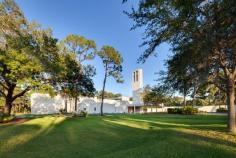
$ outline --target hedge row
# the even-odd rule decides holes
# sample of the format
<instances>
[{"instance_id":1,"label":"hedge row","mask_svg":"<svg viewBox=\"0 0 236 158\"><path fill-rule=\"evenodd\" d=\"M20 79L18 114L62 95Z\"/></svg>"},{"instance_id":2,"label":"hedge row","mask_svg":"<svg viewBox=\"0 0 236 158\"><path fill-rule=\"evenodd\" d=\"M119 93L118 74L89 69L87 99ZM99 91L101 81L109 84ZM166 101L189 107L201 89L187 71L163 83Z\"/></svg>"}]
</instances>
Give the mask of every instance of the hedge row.
<instances>
[{"instance_id":1,"label":"hedge row","mask_svg":"<svg viewBox=\"0 0 236 158\"><path fill-rule=\"evenodd\" d=\"M218 107L217 112L222 113L227 113L229 111L225 108L221 108L223 107L219 108Z\"/></svg>"},{"instance_id":2,"label":"hedge row","mask_svg":"<svg viewBox=\"0 0 236 158\"><path fill-rule=\"evenodd\" d=\"M187 107L179 108L168 108L167 111L169 114L179 114L192 115L198 113L198 109L196 108L191 107L193 106L185 106Z\"/></svg>"}]
</instances>

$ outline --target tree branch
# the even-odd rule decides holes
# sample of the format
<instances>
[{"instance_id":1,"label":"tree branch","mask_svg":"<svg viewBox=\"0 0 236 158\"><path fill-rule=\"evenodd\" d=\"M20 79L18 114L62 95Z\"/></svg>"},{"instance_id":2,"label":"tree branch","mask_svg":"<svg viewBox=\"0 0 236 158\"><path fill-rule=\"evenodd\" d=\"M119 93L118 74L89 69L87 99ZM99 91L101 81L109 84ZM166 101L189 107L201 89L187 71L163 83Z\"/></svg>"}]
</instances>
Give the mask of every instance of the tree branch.
<instances>
[{"instance_id":1,"label":"tree branch","mask_svg":"<svg viewBox=\"0 0 236 158\"><path fill-rule=\"evenodd\" d=\"M14 96L13 97L12 99L13 101L17 98L22 96L31 89L29 88L31 87L27 87L26 89L19 93Z\"/></svg>"},{"instance_id":2,"label":"tree branch","mask_svg":"<svg viewBox=\"0 0 236 158\"><path fill-rule=\"evenodd\" d=\"M2 94L5 98L6 96L6 94L1 90L0 89L0 94Z\"/></svg>"},{"instance_id":3,"label":"tree branch","mask_svg":"<svg viewBox=\"0 0 236 158\"><path fill-rule=\"evenodd\" d=\"M215 51L219 58L218 57L220 65L224 72L227 77L230 73L230 72L227 67L222 56L222 52L221 54L220 51L216 50Z\"/></svg>"},{"instance_id":4,"label":"tree branch","mask_svg":"<svg viewBox=\"0 0 236 158\"><path fill-rule=\"evenodd\" d=\"M5 89L8 90L8 87L1 82L0 81L0 85Z\"/></svg>"}]
</instances>

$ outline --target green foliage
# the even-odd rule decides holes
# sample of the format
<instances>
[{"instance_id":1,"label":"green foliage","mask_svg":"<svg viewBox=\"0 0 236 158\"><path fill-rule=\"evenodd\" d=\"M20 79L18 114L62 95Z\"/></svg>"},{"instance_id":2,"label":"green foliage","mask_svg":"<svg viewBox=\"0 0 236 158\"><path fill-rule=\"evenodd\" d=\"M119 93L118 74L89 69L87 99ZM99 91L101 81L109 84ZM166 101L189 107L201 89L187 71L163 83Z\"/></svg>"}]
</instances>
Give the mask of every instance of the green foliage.
<instances>
[{"instance_id":1,"label":"green foliage","mask_svg":"<svg viewBox=\"0 0 236 158\"><path fill-rule=\"evenodd\" d=\"M121 76L122 69L122 65L123 59L120 53L112 47L110 46L103 46L99 52L98 51L98 55L102 60L105 71L104 79L103 84L102 94L101 109L101 115L103 115L103 104L105 88L107 77L112 77L119 83L124 83L122 74Z\"/></svg>"},{"instance_id":2,"label":"green foliage","mask_svg":"<svg viewBox=\"0 0 236 158\"><path fill-rule=\"evenodd\" d=\"M94 96L95 91L94 84L91 77L94 75L93 70L94 69L85 71L81 65L76 61L76 57L70 54L66 54L64 55L64 59L63 61L65 65L65 70L59 79L59 85L62 92L70 97L75 98L79 96Z\"/></svg>"},{"instance_id":3,"label":"green foliage","mask_svg":"<svg viewBox=\"0 0 236 158\"><path fill-rule=\"evenodd\" d=\"M185 92L184 96L186 96L186 90L191 89L193 98L195 98L196 92L199 86L204 83L213 84L226 94L230 111L234 111L235 101L236 62L236 29L235 25L236 15L235 0L215 0L207 1L203 0L197 1L183 1L179 0L171 1L140 0L137 9L133 9L131 12L126 14L136 22L133 28L145 27L144 38L144 43L142 44L148 47L138 60L144 62L150 56L156 53L155 50L160 44L166 42L171 45L173 53L172 57L167 61L168 73L174 76L178 75L177 82L177 86L182 85ZM230 132L236 133L236 128L235 113L232 112L228 114L230 118L228 123Z\"/></svg>"},{"instance_id":4,"label":"green foliage","mask_svg":"<svg viewBox=\"0 0 236 158\"><path fill-rule=\"evenodd\" d=\"M182 109L180 108L168 108L167 110L168 114L182 114Z\"/></svg>"},{"instance_id":5,"label":"green foliage","mask_svg":"<svg viewBox=\"0 0 236 158\"><path fill-rule=\"evenodd\" d=\"M117 94L110 92L104 91L104 98L110 99L111 98L118 98L122 96L120 93L115 93ZM97 92L96 96L101 99L102 97L102 91L98 91L100 92Z\"/></svg>"},{"instance_id":6,"label":"green foliage","mask_svg":"<svg viewBox=\"0 0 236 158\"><path fill-rule=\"evenodd\" d=\"M63 47L63 52L71 52L77 55L77 59L81 62L88 60L90 60L94 58L96 53L96 43L92 40L86 39L85 37L77 35L71 34L73 35L69 35L62 41Z\"/></svg>"},{"instance_id":7,"label":"green foliage","mask_svg":"<svg viewBox=\"0 0 236 158\"><path fill-rule=\"evenodd\" d=\"M0 123L4 122L3 121L4 115L4 113L0 111Z\"/></svg>"},{"instance_id":8,"label":"green foliage","mask_svg":"<svg viewBox=\"0 0 236 158\"><path fill-rule=\"evenodd\" d=\"M179 108L168 108L167 111L169 114L177 114L192 115L198 113L198 109L194 108L191 106L185 106L187 107Z\"/></svg>"},{"instance_id":9,"label":"green foliage","mask_svg":"<svg viewBox=\"0 0 236 158\"><path fill-rule=\"evenodd\" d=\"M225 108L221 107L217 109L217 112L222 113L227 113L229 111Z\"/></svg>"},{"instance_id":10,"label":"green foliage","mask_svg":"<svg viewBox=\"0 0 236 158\"><path fill-rule=\"evenodd\" d=\"M88 112L86 111L84 111L82 110L79 115L81 117L87 117L88 116Z\"/></svg>"},{"instance_id":11,"label":"green foliage","mask_svg":"<svg viewBox=\"0 0 236 158\"><path fill-rule=\"evenodd\" d=\"M155 86L157 87L151 87L147 86L146 88L145 86L143 93L142 92L142 97L144 104L144 105L148 106L148 105L152 106L156 106L162 103L165 103L167 98L167 96L161 87Z\"/></svg>"},{"instance_id":12,"label":"green foliage","mask_svg":"<svg viewBox=\"0 0 236 158\"><path fill-rule=\"evenodd\" d=\"M74 112L73 114L72 112L72 116L73 118L80 117L87 117L88 116L88 112L86 111L82 111L84 110L80 111L79 113Z\"/></svg>"},{"instance_id":13,"label":"green foliage","mask_svg":"<svg viewBox=\"0 0 236 158\"><path fill-rule=\"evenodd\" d=\"M118 83L122 83L123 81L121 73L122 71L122 65L123 59L120 53L112 47L110 46L103 46L101 50L98 52L98 56L102 59L103 65L105 69L105 75L106 73L107 77L112 76Z\"/></svg>"},{"instance_id":14,"label":"green foliage","mask_svg":"<svg viewBox=\"0 0 236 158\"><path fill-rule=\"evenodd\" d=\"M62 66L60 59L60 55L58 54L57 41L56 39L52 37L51 30L45 30L41 28L38 24L28 22L21 11L19 7L15 4L13 0L3 0L0 4L0 26L1 24L0 37L1 40L0 45L0 92L1 96L5 98L6 104L7 109L8 107L7 113L11 112L12 102L26 93L32 89L36 88L40 89L41 85L48 84L52 84L55 76L57 76L61 71Z\"/></svg>"},{"instance_id":15,"label":"green foliage","mask_svg":"<svg viewBox=\"0 0 236 158\"><path fill-rule=\"evenodd\" d=\"M11 121L15 119L15 116L9 115L11 116L4 114L4 113L0 111L0 123L5 123Z\"/></svg>"},{"instance_id":16,"label":"green foliage","mask_svg":"<svg viewBox=\"0 0 236 158\"><path fill-rule=\"evenodd\" d=\"M196 108L191 107L193 106L187 106L183 108L183 112L181 113L188 115L192 115L198 113L198 109Z\"/></svg>"},{"instance_id":17,"label":"green foliage","mask_svg":"<svg viewBox=\"0 0 236 158\"><path fill-rule=\"evenodd\" d=\"M67 113L66 109L59 109L59 113L62 115L66 114Z\"/></svg>"},{"instance_id":18,"label":"green foliage","mask_svg":"<svg viewBox=\"0 0 236 158\"><path fill-rule=\"evenodd\" d=\"M0 97L0 107L3 107L4 105L4 98L2 97Z\"/></svg>"},{"instance_id":19,"label":"green foliage","mask_svg":"<svg viewBox=\"0 0 236 158\"><path fill-rule=\"evenodd\" d=\"M93 40L89 40L82 36L76 35L69 35L62 41L61 42L60 46L60 50L63 54L64 60L65 70L63 74L60 79L60 85L61 89L64 94L70 96L68 97L76 98L79 96L94 96L95 90L93 82L91 76L92 78L95 74L95 69L93 66L89 65L83 66L82 63L83 62L87 60L91 60L95 57L96 53L96 44Z\"/></svg>"},{"instance_id":20,"label":"green foliage","mask_svg":"<svg viewBox=\"0 0 236 158\"><path fill-rule=\"evenodd\" d=\"M183 102L183 98L181 97L168 97L166 100L165 106L181 106Z\"/></svg>"}]
</instances>

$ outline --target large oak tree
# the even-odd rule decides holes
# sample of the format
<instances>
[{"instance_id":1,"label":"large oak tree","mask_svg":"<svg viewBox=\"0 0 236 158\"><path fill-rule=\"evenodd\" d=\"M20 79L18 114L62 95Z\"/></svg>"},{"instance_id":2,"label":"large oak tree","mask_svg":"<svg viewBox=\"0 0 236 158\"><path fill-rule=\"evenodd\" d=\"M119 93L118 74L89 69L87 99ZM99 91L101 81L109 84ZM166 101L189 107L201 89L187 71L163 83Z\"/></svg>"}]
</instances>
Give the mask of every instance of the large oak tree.
<instances>
[{"instance_id":1,"label":"large oak tree","mask_svg":"<svg viewBox=\"0 0 236 158\"><path fill-rule=\"evenodd\" d=\"M210 82L226 93L227 97L227 103L229 111L228 116L229 116L228 127L230 132L236 132L235 117L235 93L236 67L236 6L234 0L213 0L209 1L203 0L194 1L188 0L176 0L172 1L160 0L140 0L137 9L133 9L130 13L127 13L129 17L135 21L134 29L138 27L145 27L145 40L143 44L148 47L138 60L142 62L155 52L155 50L161 43L166 42L172 46L173 56L178 56L179 59L187 61L184 66L189 72L192 68L196 68L196 74L203 76Z\"/></svg>"},{"instance_id":2,"label":"large oak tree","mask_svg":"<svg viewBox=\"0 0 236 158\"><path fill-rule=\"evenodd\" d=\"M12 104L17 98L22 96L26 93L33 88L39 88L41 85L50 83L52 81L52 77L59 73L61 65L60 64L60 57L58 53L57 44L56 46L57 40L52 37L50 30L44 30L37 24L28 22L24 16L22 12L15 2L11 0L3 0L0 4L0 72L0 92L1 96L5 98L5 108L4 112L7 114L11 113Z\"/></svg>"}]
</instances>

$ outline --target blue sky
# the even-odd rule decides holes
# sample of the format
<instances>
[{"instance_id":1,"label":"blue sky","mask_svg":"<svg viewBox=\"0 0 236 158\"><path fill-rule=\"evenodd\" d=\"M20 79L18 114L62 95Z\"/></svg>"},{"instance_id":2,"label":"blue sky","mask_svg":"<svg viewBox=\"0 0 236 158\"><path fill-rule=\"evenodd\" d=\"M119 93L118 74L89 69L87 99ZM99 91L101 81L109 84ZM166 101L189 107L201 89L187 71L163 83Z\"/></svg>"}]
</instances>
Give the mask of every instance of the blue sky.
<instances>
[{"instance_id":1,"label":"blue sky","mask_svg":"<svg viewBox=\"0 0 236 158\"><path fill-rule=\"evenodd\" d=\"M41 24L45 28L52 28L54 37L58 38L60 40L71 34L77 34L93 40L97 43L98 48L100 48L104 45L110 45L116 48L122 55L124 59L123 68L123 74L125 81L123 84L118 84L110 77L107 82L106 90L117 93L121 93L124 95L131 96L132 92L131 84L132 80L132 71L138 68L142 68L144 75L144 85L148 84L152 85L156 84L155 79L159 77L153 73L166 69L164 68L164 62L170 54L168 44L163 44L157 49L158 53L157 57L150 57L145 64L138 64L136 61L145 48L138 47L142 42L143 29L139 29L134 31L130 31L131 26L133 25L133 21L126 16L123 12L124 10L129 11L131 7L136 5L137 1L135 0L130 0L128 3L122 4L122 0L48 0L16 0L17 4L21 7L26 17L31 21L35 21ZM97 90L102 90L102 83L104 75L104 71L101 60L98 57L89 63L96 67L97 74L93 79Z\"/></svg>"}]
</instances>

